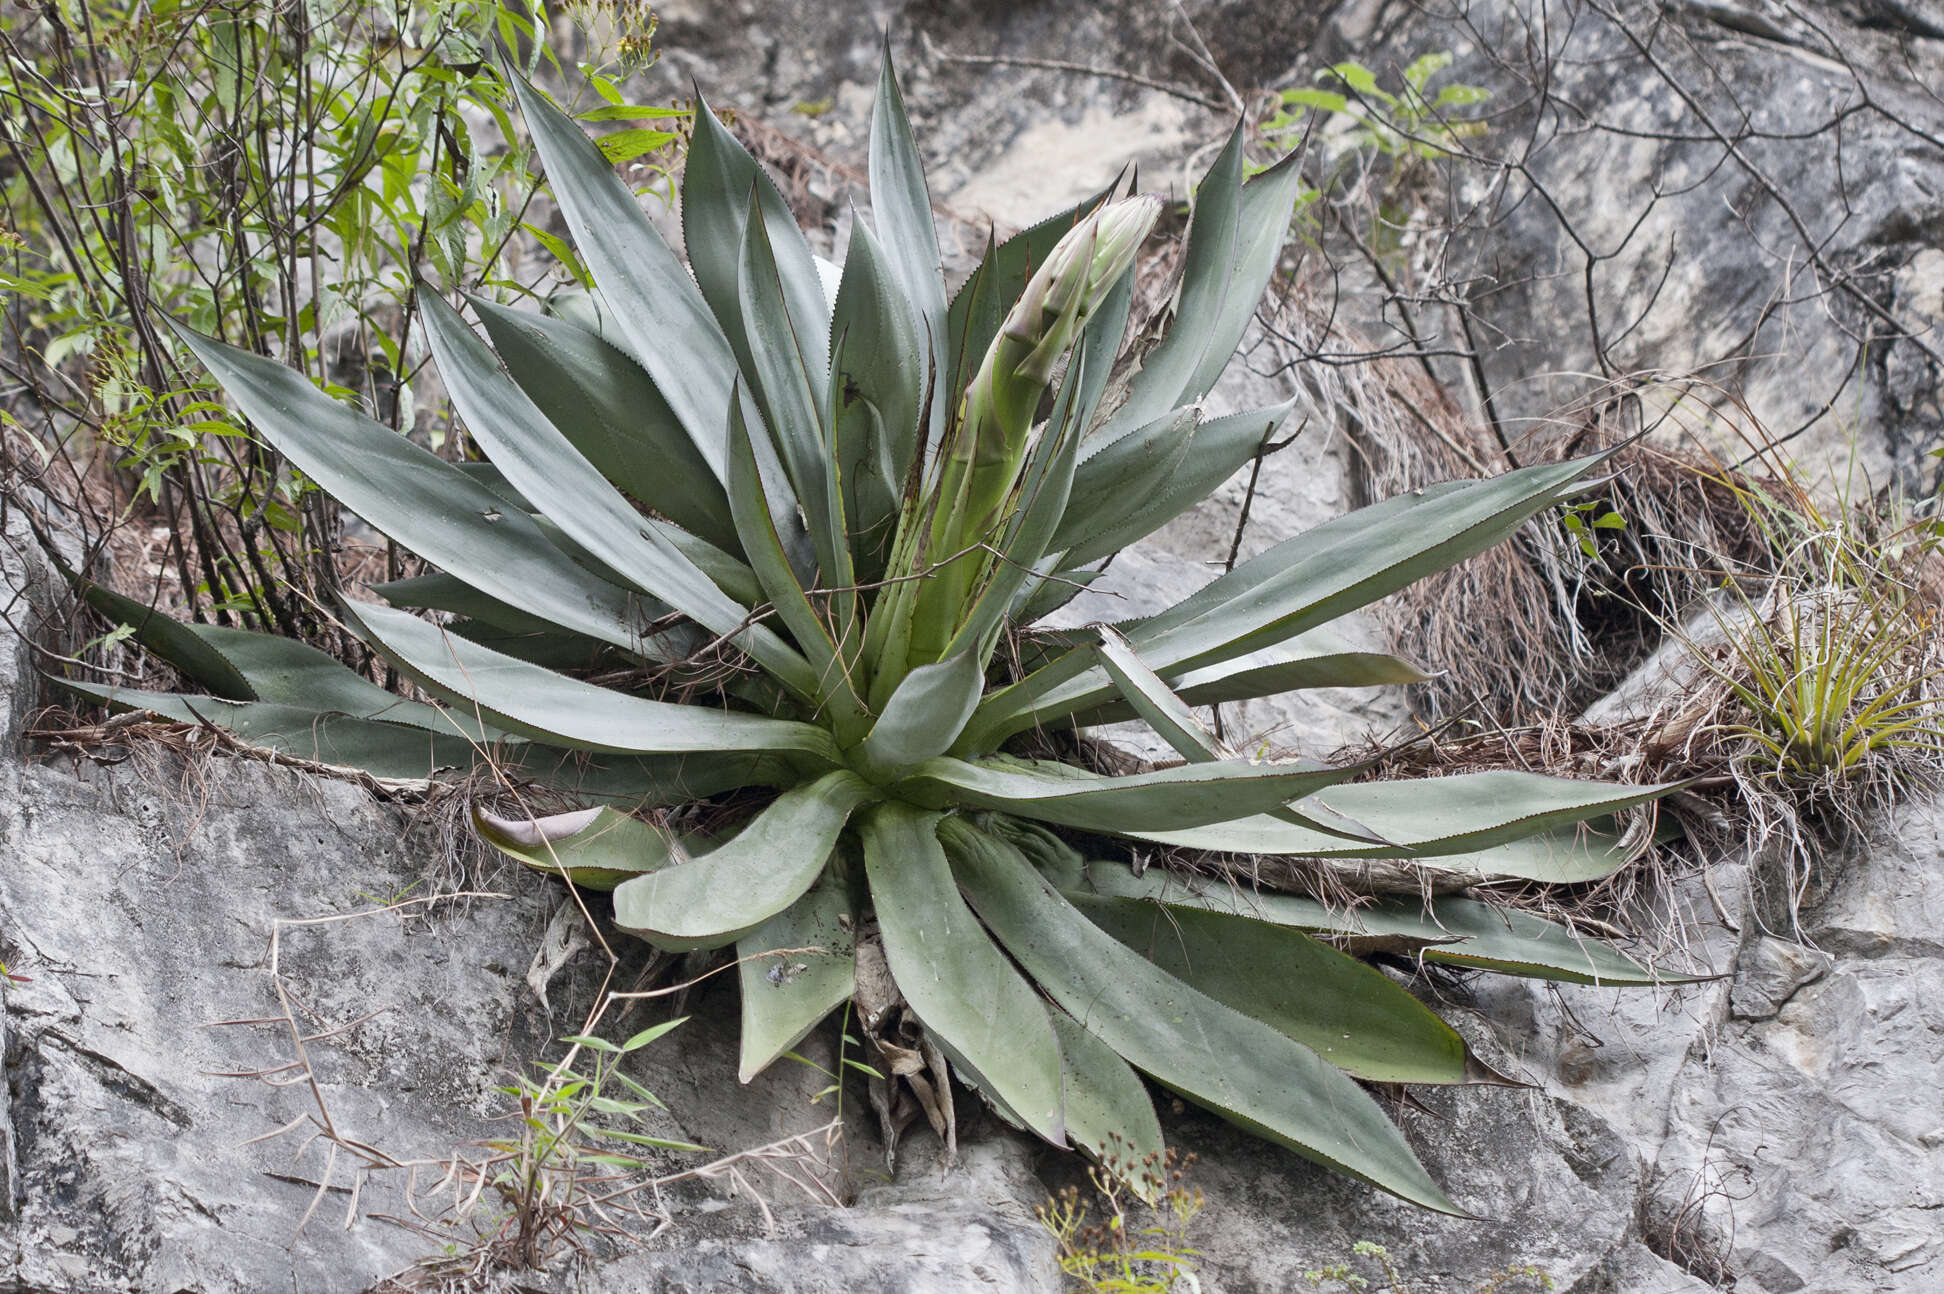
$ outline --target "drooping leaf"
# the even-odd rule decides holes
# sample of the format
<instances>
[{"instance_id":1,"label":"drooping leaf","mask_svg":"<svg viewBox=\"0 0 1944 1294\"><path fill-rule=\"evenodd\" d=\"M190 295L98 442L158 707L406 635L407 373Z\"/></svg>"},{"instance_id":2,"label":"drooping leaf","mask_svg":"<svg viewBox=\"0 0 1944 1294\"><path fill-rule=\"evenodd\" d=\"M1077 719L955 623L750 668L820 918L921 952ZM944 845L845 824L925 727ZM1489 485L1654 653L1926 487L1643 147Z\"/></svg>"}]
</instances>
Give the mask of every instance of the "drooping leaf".
<instances>
[{"instance_id":1,"label":"drooping leaf","mask_svg":"<svg viewBox=\"0 0 1944 1294\"><path fill-rule=\"evenodd\" d=\"M606 478L635 499L731 555L739 553L740 544L719 477L695 445L647 373L636 361L597 335L564 319L511 309L475 296L468 298L512 377L542 413Z\"/></svg>"},{"instance_id":2,"label":"drooping leaf","mask_svg":"<svg viewBox=\"0 0 1944 1294\"><path fill-rule=\"evenodd\" d=\"M186 628L236 667L258 700L402 724L446 734L458 733L489 742L497 735L465 717L444 714L420 702L409 701L381 687L320 650L302 642L277 635L211 625L193 625Z\"/></svg>"},{"instance_id":3,"label":"drooping leaf","mask_svg":"<svg viewBox=\"0 0 1944 1294\"><path fill-rule=\"evenodd\" d=\"M1194 707L1266 697L1302 689L1364 687L1422 682L1427 676L1414 665L1392 655L1358 649L1327 627L1309 631L1287 642L1212 665L1174 673L1166 682L1184 702ZM997 740L1039 724L1052 725L1064 719L1081 728L1139 717L1135 708L1120 696L1109 672L1085 672L1041 698L1031 710L988 732L987 740Z\"/></svg>"},{"instance_id":4,"label":"drooping leaf","mask_svg":"<svg viewBox=\"0 0 1944 1294\"><path fill-rule=\"evenodd\" d=\"M508 856L537 871L567 879L577 887L606 892L632 876L680 863L687 854L674 834L609 808L604 807L527 819L501 817L483 809L474 809L473 824L480 837Z\"/></svg>"},{"instance_id":5,"label":"drooping leaf","mask_svg":"<svg viewBox=\"0 0 1944 1294\"><path fill-rule=\"evenodd\" d=\"M70 575L80 595L102 615L115 622L132 628L137 642L181 671L184 675L222 697L238 701L256 700L255 691L230 659L186 624L79 574Z\"/></svg>"},{"instance_id":6,"label":"drooping leaf","mask_svg":"<svg viewBox=\"0 0 1944 1294\"><path fill-rule=\"evenodd\" d=\"M1155 903L1067 894L1069 901L1096 925L1173 976L1211 998L1281 1031L1330 1063L1368 1082L1454 1084L1489 1080L1497 1076L1476 1062L1458 1033L1384 972L1324 945L1297 929L1194 908L1171 909Z\"/></svg>"},{"instance_id":7,"label":"drooping leaf","mask_svg":"<svg viewBox=\"0 0 1944 1294\"><path fill-rule=\"evenodd\" d=\"M1138 877L1124 862L1090 861L1069 881L1055 880L1064 890L1225 913L1308 931L1355 955L1385 953L1527 977L1612 986L1675 984L1709 977L1648 968L1611 945L1541 917L1461 896L1442 896L1427 904L1406 897L1346 909L1332 908L1313 900L1268 890L1249 890L1151 868Z\"/></svg>"},{"instance_id":8,"label":"drooping leaf","mask_svg":"<svg viewBox=\"0 0 1944 1294\"><path fill-rule=\"evenodd\" d=\"M850 772L840 770L783 793L722 846L691 861L625 881L614 890L616 925L669 950L719 947L739 939L797 901L822 873L850 814L872 795L872 788Z\"/></svg>"},{"instance_id":9,"label":"drooping leaf","mask_svg":"<svg viewBox=\"0 0 1944 1294\"><path fill-rule=\"evenodd\" d=\"M1067 1136L1098 1159L1112 1158L1113 1166L1148 1204L1157 1204L1162 1191L1155 1185L1164 1167L1165 1142L1153 1105L1139 1075L1111 1047L1084 1028L1063 1009L1052 1005L1047 1011L1060 1046Z\"/></svg>"},{"instance_id":10,"label":"drooping leaf","mask_svg":"<svg viewBox=\"0 0 1944 1294\"><path fill-rule=\"evenodd\" d=\"M1206 763L1233 757L1192 711L1189 705L1143 662L1125 638L1109 626L1100 629L1098 649L1100 661L1127 703L1180 757L1190 763Z\"/></svg>"},{"instance_id":11,"label":"drooping leaf","mask_svg":"<svg viewBox=\"0 0 1944 1294\"><path fill-rule=\"evenodd\" d=\"M1175 845L1218 852L1309 857L1426 858L1433 867L1481 876L1516 877L1560 884L1602 879L1629 860L1617 838L1580 823L1651 802L1675 788L1672 784L1646 786L1591 782L1512 771L1492 771L1421 779L1395 779L1335 786L1317 798L1331 811L1361 823L1393 844L1382 846L1338 839L1264 815L1182 830L1123 829L1124 833Z\"/></svg>"},{"instance_id":12,"label":"drooping leaf","mask_svg":"<svg viewBox=\"0 0 1944 1294\"><path fill-rule=\"evenodd\" d=\"M738 940L737 946L742 1005L739 1077L745 1084L801 1040L812 1028L851 997L855 986L855 936L848 924L851 908L843 886L826 874L799 900Z\"/></svg>"},{"instance_id":13,"label":"drooping leaf","mask_svg":"<svg viewBox=\"0 0 1944 1294\"><path fill-rule=\"evenodd\" d=\"M359 771L380 779L417 781L464 773L489 761L506 776L531 780L578 798L641 807L681 804L740 787L789 785L801 776L786 759L761 753L719 752L685 755L590 758L582 753L504 735L488 746L465 737L270 702L234 702L218 698L100 687L72 680L55 679L58 684L118 710L149 710L169 720L223 728L245 743L299 760Z\"/></svg>"},{"instance_id":14,"label":"drooping leaf","mask_svg":"<svg viewBox=\"0 0 1944 1294\"><path fill-rule=\"evenodd\" d=\"M947 819L941 835L953 869L975 910L1012 956L1060 1006L1137 1068L1199 1104L1300 1154L1427 1208L1449 1213L1459 1212L1422 1167L1398 1130L1354 1080L1284 1034L1213 1000L1182 983L1093 925L1038 875L1017 851L959 819Z\"/></svg>"},{"instance_id":15,"label":"drooping leaf","mask_svg":"<svg viewBox=\"0 0 1944 1294\"><path fill-rule=\"evenodd\" d=\"M937 834L940 816L889 800L872 808L861 822L865 862L888 965L902 995L925 1026L983 1088L991 1090L1029 1128L1055 1145L1065 1145L1060 1048L1040 998L998 950L960 897Z\"/></svg>"}]
</instances>

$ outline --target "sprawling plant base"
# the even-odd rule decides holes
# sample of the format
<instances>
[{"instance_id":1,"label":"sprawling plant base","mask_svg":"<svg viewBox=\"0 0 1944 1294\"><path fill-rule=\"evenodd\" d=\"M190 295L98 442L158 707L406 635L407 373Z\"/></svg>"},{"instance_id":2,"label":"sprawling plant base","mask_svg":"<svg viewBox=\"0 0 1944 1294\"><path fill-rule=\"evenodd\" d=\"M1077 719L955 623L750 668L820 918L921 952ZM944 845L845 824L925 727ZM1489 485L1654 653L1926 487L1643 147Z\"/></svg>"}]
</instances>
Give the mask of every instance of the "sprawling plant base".
<instances>
[{"instance_id":1,"label":"sprawling plant base","mask_svg":"<svg viewBox=\"0 0 1944 1294\"><path fill-rule=\"evenodd\" d=\"M590 808L550 818L477 823L499 849L585 887L611 889L617 924L668 950L735 946L743 965L743 1079L770 1064L852 995L855 940L877 938L905 1002L955 1071L1010 1120L1050 1140L1137 1163L1162 1140L1143 1075L1293 1150L1425 1207L1454 1209L1359 1082L1460 1083L1493 1079L1447 1024L1357 953L1380 951L1517 974L1640 985L1655 976L1615 950L1462 898L1337 913L1296 897L1203 890L1068 845L1101 837L1240 854L1413 860L1482 879L1588 882L1625 861L1609 818L1658 792L1506 772L1406 782L1358 782L1358 767L1235 758L1200 722L1193 707L1311 687L1409 682L1422 676L1404 660L1343 647L1328 622L1497 542L1572 493L1596 458L1432 488L1354 513L1275 546L1157 616L1075 632L1035 630L1114 554L1195 504L1261 450L1290 406L1208 417L1202 407L1277 264L1299 176L1289 159L1246 181L1240 127L1198 187L1171 329L1122 353L1136 253L1160 206L1117 187L996 247L948 302L925 182L887 59L870 137L873 221L855 220L841 271L817 261L772 182L710 113L700 111L683 187L687 266L660 238L597 148L536 90L514 86L601 302L605 330L474 300L489 345L436 291L427 295L429 344L484 463L447 464L257 355L182 333L268 442L348 507L427 561L432 573L376 588L393 607L346 602L345 623L440 704L402 700L301 643L164 620L97 587L91 598L216 694L212 699L70 685L113 703L228 726L248 740L385 776L422 776L490 756L509 773L575 792ZM1028 731L1139 717L1185 762L1116 778L1012 753ZM672 839L622 810L751 787L775 789L765 808L712 839Z\"/></svg>"}]
</instances>

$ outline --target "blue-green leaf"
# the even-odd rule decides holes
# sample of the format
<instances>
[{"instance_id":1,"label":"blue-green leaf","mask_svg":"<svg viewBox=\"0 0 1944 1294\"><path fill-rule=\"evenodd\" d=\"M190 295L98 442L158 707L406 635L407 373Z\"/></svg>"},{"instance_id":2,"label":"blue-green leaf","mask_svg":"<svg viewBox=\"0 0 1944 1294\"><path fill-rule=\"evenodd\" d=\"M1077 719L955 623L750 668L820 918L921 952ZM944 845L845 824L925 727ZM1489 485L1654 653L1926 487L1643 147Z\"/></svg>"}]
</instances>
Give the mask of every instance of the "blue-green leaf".
<instances>
[{"instance_id":1,"label":"blue-green leaf","mask_svg":"<svg viewBox=\"0 0 1944 1294\"><path fill-rule=\"evenodd\" d=\"M1029 1128L1056 1145L1065 1145L1060 1048L1040 998L998 950L960 897L937 834L940 817L894 800L875 806L861 822L866 868L887 962L902 995L923 1024L983 1088L988 1088Z\"/></svg>"},{"instance_id":2,"label":"blue-green leaf","mask_svg":"<svg viewBox=\"0 0 1944 1294\"><path fill-rule=\"evenodd\" d=\"M718 947L741 938L796 902L821 875L851 812L873 795L872 789L854 774L841 770L783 793L722 846L691 861L625 881L614 890L615 924L664 948L674 950Z\"/></svg>"}]
</instances>

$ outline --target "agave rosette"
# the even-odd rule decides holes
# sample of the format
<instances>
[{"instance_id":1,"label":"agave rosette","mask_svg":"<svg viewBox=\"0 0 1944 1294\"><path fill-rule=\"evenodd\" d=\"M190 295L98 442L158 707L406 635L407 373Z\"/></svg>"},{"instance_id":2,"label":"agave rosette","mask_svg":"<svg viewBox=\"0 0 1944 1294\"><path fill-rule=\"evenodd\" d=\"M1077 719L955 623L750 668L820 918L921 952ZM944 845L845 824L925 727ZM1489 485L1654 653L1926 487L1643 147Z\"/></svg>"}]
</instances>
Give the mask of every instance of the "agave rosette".
<instances>
[{"instance_id":1,"label":"agave rosette","mask_svg":"<svg viewBox=\"0 0 1944 1294\"><path fill-rule=\"evenodd\" d=\"M612 894L616 924L668 950L733 947L743 960L742 1078L772 1063L853 994L855 939L877 938L905 1002L955 1070L1008 1118L1053 1142L1143 1159L1162 1139L1142 1075L1304 1155L1431 1209L1454 1208L1361 1082L1462 1083L1493 1078L1449 1026L1360 954L1374 951L1577 982L1643 984L1656 975L1615 950L1464 898L1380 904L1350 916L1289 895L1238 896L1076 853L1068 841L1113 838L1236 853L1406 860L1481 879L1586 882L1624 862L1610 819L1658 791L1503 772L1410 781L1355 782L1356 767L1234 757L1203 727L1193 707L1314 687L1407 682L1422 676L1402 659L1343 648L1328 622L1482 550L1573 493L1597 457L1434 487L1355 512L1274 546L1157 616L1072 632L1033 631L1113 554L1194 505L1249 461L1290 412L1288 404L1210 418L1202 408L1276 266L1299 178L1292 159L1246 179L1239 127L1198 187L1171 327L1122 355L1137 251L1159 203L1110 191L996 246L948 298L925 180L887 58L871 128L872 220L854 220L834 293L773 182L710 112L699 110L683 183L686 266L581 129L528 85L514 84L558 202L602 297L604 330L475 299L484 339L437 293L426 294L429 345L483 464L449 464L327 396L276 362L183 333L264 439L337 499L433 568L343 608L347 625L440 705L400 699L311 648L272 636L161 621L98 587L89 596L218 695L204 698L77 686L114 703L230 727L251 742L388 776L415 776L484 759L586 796L587 810L523 823L481 816L480 831L511 856ZM1015 753L1029 729L1140 717L1181 754L1181 765L1115 778ZM713 838L675 841L621 809L771 787L764 807Z\"/></svg>"}]
</instances>

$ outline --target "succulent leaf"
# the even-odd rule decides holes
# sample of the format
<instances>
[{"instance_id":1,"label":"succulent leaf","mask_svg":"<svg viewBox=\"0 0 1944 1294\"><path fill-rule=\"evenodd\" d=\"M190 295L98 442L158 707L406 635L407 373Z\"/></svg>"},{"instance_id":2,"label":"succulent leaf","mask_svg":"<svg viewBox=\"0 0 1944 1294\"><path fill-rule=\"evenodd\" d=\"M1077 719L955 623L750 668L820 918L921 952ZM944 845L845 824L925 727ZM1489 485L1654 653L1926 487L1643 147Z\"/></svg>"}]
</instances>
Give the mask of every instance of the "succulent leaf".
<instances>
[{"instance_id":1,"label":"succulent leaf","mask_svg":"<svg viewBox=\"0 0 1944 1294\"><path fill-rule=\"evenodd\" d=\"M937 834L941 816L893 801L874 806L864 817L862 832L865 862L888 964L909 1006L982 1088L992 1091L1028 1128L1056 1145L1066 1144L1060 1047L1039 996L994 944L959 894Z\"/></svg>"},{"instance_id":2,"label":"succulent leaf","mask_svg":"<svg viewBox=\"0 0 1944 1294\"><path fill-rule=\"evenodd\" d=\"M676 951L718 947L734 942L795 903L820 877L852 812L872 796L871 788L849 771L840 770L783 793L722 846L690 861L629 879L614 889L615 924L662 948Z\"/></svg>"},{"instance_id":3,"label":"succulent leaf","mask_svg":"<svg viewBox=\"0 0 1944 1294\"><path fill-rule=\"evenodd\" d=\"M1604 879L1631 857L1615 836L1595 832L1587 820L1653 802L1672 787L1595 783L1513 771L1493 771L1420 779L1400 779L1335 786L1319 798L1334 812L1368 825L1392 845L1363 846L1263 815L1194 828L1155 831L1129 826L1124 833L1164 843L1219 852L1317 857L1419 857L1444 870L1565 883Z\"/></svg>"},{"instance_id":4,"label":"succulent leaf","mask_svg":"<svg viewBox=\"0 0 1944 1294\"><path fill-rule=\"evenodd\" d=\"M645 369L719 480L725 471L723 415L737 368L735 355L695 280L656 230L604 154L577 125L519 75L508 77L580 255L594 278L630 355Z\"/></svg>"},{"instance_id":5,"label":"succulent leaf","mask_svg":"<svg viewBox=\"0 0 1944 1294\"><path fill-rule=\"evenodd\" d=\"M221 382L266 440L341 503L411 551L498 600L533 611L566 628L634 652L643 650L643 628L627 591L585 572L549 541L525 513L510 507L492 490L388 428L327 397L294 369L177 327L177 335Z\"/></svg>"},{"instance_id":6,"label":"succulent leaf","mask_svg":"<svg viewBox=\"0 0 1944 1294\"><path fill-rule=\"evenodd\" d=\"M835 469L839 475L859 580L875 580L884 573L905 487L917 453L924 406L921 337L914 326L910 306L891 277L885 254L866 222L855 220L833 314L833 371L831 375Z\"/></svg>"},{"instance_id":7,"label":"succulent leaf","mask_svg":"<svg viewBox=\"0 0 1944 1294\"><path fill-rule=\"evenodd\" d=\"M731 555L740 553L740 542L719 477L694 444L644 368L599 335L562 318L511 309L476 296L468 298L512 378L546 417L601 473L631 497Z\"/></svg>"},{"instance_id":8,"label":"succulent leaf","mask_svg":"<svg viewBox=\"0 0 1944 1294\"><path fill-rule=\"evenodd\" d=\"M1176 300L1127 348L1136 255L1160 208L1123 181L989 251L948 308L927 185L887 54L869 144L875 228L855 221L842 271L816 258L775 183L703 104L683 183L687 268L579 127L524 81L512 84L597 294L564 305L582 324L474 301L496 354L441 295L422 293L431 348L483 463L447 464L262 357L183 334L275 449L435 569L375 589L392 604L460 616L448 625L366 602L344 602L344 623L435 701L402 700L313 649L246 632L160 623L144 606L75 580L94 603L221 697L64 685L307 759L414 779L485 763L570 793L587 808L534 821L479 813L478 834L510 857L611 894L617 925L671 951L738 947L746 1082L856 992L855 930L876 924L897 989L955 1072L1018 1124L1101 1157L1157 1158L1162 1136L1139 1071L1269 1139L1428 1208L1456 1212L1355 1078L1396 1082L1492 1081L1455 1033L1386 974L1353 958L1369 952L1581 982L1655 983L1658 973L1552 923L1457 898L1336 913L1292 895L1245 896L1082 856L1048 826L1221 853L1396 861L1428 882L1591 882L1628 862L1636 835L1617 820L1672 788L1600 785L1507 772L1363 783L1368 766L1238 759L1193 709L1293 690L1421 681L1414 664L1345 643L1328 622L1495 544L1580 488L1603 455L1435 487L1370 507L1273 546L1157 616L1074 630L1030 629L1129 545L1180 515L1273 446L1295 402L1207 419L1201 408L1277 270L1299 173L1291 158L1246 181L1240 126L1198 188ZM1122 777L1022 756L1027 728L1142 718L1187 762ZM780 788L704 854L622 811L746 787Z\"/></svg>"},{"instance_id":9,"label":"succulent leaf","mask_svg":"<svg viewBox=\"0 0 1944 1294\"><path fill-rule=\"evenodd\" d=\"M687 855L672 834L608 807L523 820L503 817L482 809L474 809L473 824L480 837L502 853L537 871L563 877L580 888L607 891L631 877L678 863Z\"/></svg>"},{"instance_id":10,"label":"succulent leaf","mask_svg":"<svg viewBox=\"0 0 1944 1294\"><path fill-rule=\"evenodd\" d=\"M868 167L874 219L892 278L913 311L916 334L925 339L928 380L934 383L946 371L947 320L942 264L927 183L886 44L870 128ZM946 400L935 400L931 412L931 439L949 414Z\"/></svg>"},{"instance_id":11,"label":"succulent leaf","mask_svg":"<svg viewBox=\"0 0 1944 1294\"><path fill-rule=\"evenodd\" d=\"M835 746L823 729L801 722L642 698L577 680L485 648L401 611L347 602L340 608L349 627L409 674L422 687L470 713L486 716L501 727L568 748L625 753L677 754L743 751L807 756L813 763L838 764Z\"/></svg>"},{"instance_id":12,"label":"succulent leaf","mask_svg":"<svg viewBox=\"0 0 1944 1294\"><path fill-rule=\"evenodd\" d=\"M956 877L974 908L1011 955L1060 1006L1135 1067L1223 1117L1328 1166L1435 1211L1459 1213L1373 1099L1348 1076L1293 1039L1192 989L1089 922L1010 846L958 819L947 819L942 837Z\"/></svg>"},{"instance_id":13,"label":"succulent leaf","mask_svg":"<svg viewBox=\"0 0 1944 1294\"><path fill-rule=\"evenodd\" d=\"M1060 1046L1067 1136L1097 1159L1113 1158L1134 1171L1128 1184L1150 1205L1160 1202L1154 1180L1140 1175L1142 1169L1158 1169L1164 1160L1165 1142L1153 1104L1137 1072L1110 1047L1057 1005L1046 1009Z\"/></svg>"},{"instance_id":14,"label":"succulent leaf","mask_svg":"<svg viewBox=\"0 0 1944 1294\"><path fill-rule=\"evenodd\" d=\"M1485 1080L1491 1072L1475 1062L1461 1037L1429 1008L1377 968L1323 945L1298 929L1222 913L1129 900L1067 894L1068 900L1090 921L1179 980L1211 998L1272 1027L1358 1078L1369 1082L1455 1084Z\"/></svg>"},{"instance_id":15,"label":"succulent leaf","mask_svg":"<svg viewBox=\"0 0 1944 1294\"><path fill-rule=\"evenodd\" d=\"M1248 815L1267 811L1356 774L1357 768L1300 760L1274 764L1253 764L1239 759L1108 778L1060 764L1004 758L972 763L942 756L920 765L903 785L907 793L1082 829L1157 838L1168 832L1221 831L1210 823L1255 822ZM1339 846L1344 840L1323 836Z\"/></svg>"},{"instance_id":16,"label":"succulent leaf","mask_svg":"<svg viewBox=\"0 0 1944 1294\"><path fill-rule=\"evenodd\" d=\"M695 127L685 163L681 205L685 248L696 282L736 353L739 369L752 375L763 342L749 334L762 322L747 312L741 296L743 246L753 210L759 217L775 268L781 299L785 301L806 361L821 370L829 354L829 307L811 249L773 180L698 95L694 117Z\"/></svg>"},{"instance_id":17,"label":"succulent leaf","mask_svg":"<svg viewBox=\"0 0 1944 1294\"><path fill-rule=\"evenodd\" d=\"M736 942L741 996L740 1082L748 1083L852 996L855 985L855 936L850 926L850 906L844 887L827 872L805 895Z\"/></svg>"},{"instance_id":18,"label":"succulent leaf","mask_svg":"<svg viewBox=\"0 0 1944 1294\"><path fill-rule=\"evenodd\" d=\"M1072 892L1221 912L1308 931L1351 953L1386 952L1435 962L1528 977L1610 986L1637 986L1691 982L1708 978L1649 968L1604 941L1582 935L1557 922L1474 899L1446 896L1427 904L1398 898L1344 910L1293 895L1207 883L1150 869L1138 877L1125 863L1106 860L1084 863L1082 876L1074 877Z\"/></svg>"}]
</instances>

